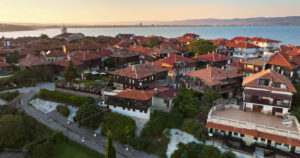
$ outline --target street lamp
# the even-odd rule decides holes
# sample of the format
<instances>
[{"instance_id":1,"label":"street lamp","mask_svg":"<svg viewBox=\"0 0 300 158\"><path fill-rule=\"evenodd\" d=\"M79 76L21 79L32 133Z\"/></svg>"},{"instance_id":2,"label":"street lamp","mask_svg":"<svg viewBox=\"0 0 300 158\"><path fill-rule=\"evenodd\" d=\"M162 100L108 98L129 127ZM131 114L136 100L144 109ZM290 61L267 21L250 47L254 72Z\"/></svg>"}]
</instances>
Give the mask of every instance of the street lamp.
<instances>
[{"instance_id":1,"label":"street lamp","mask_svg":"<svg viewBox=\"0 0 300 158\"><path fill-rule=\"evenodd\" d=\"M214 140L213 133L208 133L208 136L212 138L213 144L212 144L214 147Z\"/></svg>"}]
</instances>

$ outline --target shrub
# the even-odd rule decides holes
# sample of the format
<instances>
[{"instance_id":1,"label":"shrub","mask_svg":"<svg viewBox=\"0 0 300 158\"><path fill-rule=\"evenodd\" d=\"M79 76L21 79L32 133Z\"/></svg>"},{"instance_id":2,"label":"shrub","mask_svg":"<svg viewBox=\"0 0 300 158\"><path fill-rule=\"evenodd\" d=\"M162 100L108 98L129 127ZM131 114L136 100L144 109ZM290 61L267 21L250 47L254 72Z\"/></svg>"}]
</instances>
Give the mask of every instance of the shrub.
<instances>
[{"instance_id":1,"label":"shrub","mask_svg":"<svg viewBox=\"0 0 300 158\"><path fill-rule=\"evenodd\" d=\"M144 152L147 148L149 144L149 142L146 138L140 137L133 137L129 140L128 144L134 148L140 150L144 150Z\"/></svg>"},{"instance_id":2,"label":"shrub","mask_svg":"<svg viewBox=\"0 0 300 158\"><path fill-rule=\"evenodd\" d=\"M16 149L22 147L28 139L26 138L28 138L25 131L25 126L24 126L22 117L19 115L13 115L9 114L7 115L3 115L0 119L0 149L1 147L3 148Z\"/></svg>"},{"instance_id":3,"label":"shrub","mask_svg":"<svg viewBox=\"0 0 300 158\"><path fill-rule=\"evenodd\" d=\"M58 105L56 108L56 110L64 116L66 117L69 116L70 112L69 108L67 108L67 107L62 105Z\"/></svg>"},{"instance_id":4,"label":"shrub","mask_svg":"<svg viewBox=\"0 0 300 158\"><path fill-rule=\"evenodd\" d=\"M144 136L148 137L149 136L157 136L161 135L164 129L169 128L176 128L181 124L182 120L182 115L178 113L173 113L175 112L168 113L160 111L155 111L155 112L151 114L150 119L146 124L143 129L141 134Z\"/></svg>"},{"instance_id":5,"label":"shrub","mask_svg":"<svg viewBox=\"0 0 300 158\"><path fill-rule=\"evenodd\" d=\"M30 158L47 158L51 157L52 153L53 153L54 147L52 143L48 141L45 141L40 144L37 144L30 148L29 152L30 156Z\"/></svg>"},{"instance_id":6,"label":"shrub","mask_svg":"<svg viewBox=\"0 0 300 158\"><path fill-rule=\"evenodd\" d=\"M118 114L119 113L109 113L107 114L106 114L103 121L101 125L102 125L101 133L104 134L109 130L111 131L113 139L115 139L121 142L122 143L127 143L131 138L135 136L136 125L134 120L126 116Z\"/></svg>"},{"instance_id":7,"label":"shrub","mask_svg":"<svg viewBox=\"0 0 300 158\"><path fill-rule=\"evenodd\" d=\"M11 91L13 92L8 92L0 93L0 98L4 100L9 102L10 101L12 100L20 94L19 91Z\"/></svg>"},{"instance_id":8,"label":"shrub","mask_svg":"<svg viewBox=\"0 0 300 158\"><path fill-rule=\"evenodd\" d=\"M208 104L212 105L214 101L220 98L222 98L222 95L217 91L213 90L210 90L206 91L203 95L201 99Z\"/></svg>"},{"instance_id":9,"label":"shrub","mask_svg":"<svg viewBox=\"0 0 300 158\"><path fill-rule=\"evenodd\" d=\"M183 131L184 131L190 134L195 135L200 128L200 127L199 123L192 119L185 119L183 125Z\"/></svg>"},{"instance_id":10,"label":"shrub","mask_svg":"<svg viewBox=\"0 0 300 158\"><path fill-rule=\"evenodd\" d=\"M42 98L43 99L49 99L70 104L77 106L80 106L86 103L91 103L93 102L89 99L84 97L76 96L75 96L68 94L56 91L52 91L45 89L41 89L39 93L38 92L38 97Z\"/></svg>"},{"instance_id":11,"label":"shrub","mask_svg":"<svg viewBox=\"0 0 300 158\"><path fill-rule=\"evenodd\" d=\"M222 154L221 158L236 158L236 155L231 151L227 151L223 153Z\"/></svg>"},{"instance_id":12,"label":"shrub","mask_svg":"<svg viewBox=\"0 0 300 158\"><path fill-rule=\"evenodd\" d=\"M83 125L93 129L97 129L99 127L100 123L102 120L102 115L103 115L97 105L93 104L89 104L87 103L79 107L79 108L77 112L75 118L74 116L74 121L80 122L79 123L79 125Z\"/></svg>"}]
</instances>

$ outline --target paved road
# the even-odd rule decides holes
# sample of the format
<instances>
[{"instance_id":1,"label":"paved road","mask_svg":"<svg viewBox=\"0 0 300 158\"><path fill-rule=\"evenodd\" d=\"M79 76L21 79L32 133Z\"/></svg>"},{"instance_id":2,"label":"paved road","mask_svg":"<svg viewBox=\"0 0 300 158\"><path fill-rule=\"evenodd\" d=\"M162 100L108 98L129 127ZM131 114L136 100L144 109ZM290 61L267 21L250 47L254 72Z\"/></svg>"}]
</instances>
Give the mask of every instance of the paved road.
<instances>
[{"instance_id":1,"label":"paved road","mask_svg":"<svg viewBox=\"0 0 300 158\"><path fill-rule=\"evenodd\" d=\"M33 117L42 123L55 130L61 131L70 139L77 142L82 144L99 152L104 154L105 152L106 141L106 137L102 136L102 135L95 137L93 135L93 131L84 127L79 128L77 123L74 123L70 125L67 124L67 118L64 117L55 111L50 113L46 115L42 113L36 109L31 106L28 105L28 101L38 92L35 91L30 91L26 93L22 93L21 98L23 104L18 106L22 109L29 115ZM114 144L116 148L117 154L117 158L158 158L158 156L146 153L138 150L132 149L128 151L126 151L126 146L118 142L114 141ZM82 142L82 136L86 137L85 138L85 142Z\"/></svg>"}]
</instances>

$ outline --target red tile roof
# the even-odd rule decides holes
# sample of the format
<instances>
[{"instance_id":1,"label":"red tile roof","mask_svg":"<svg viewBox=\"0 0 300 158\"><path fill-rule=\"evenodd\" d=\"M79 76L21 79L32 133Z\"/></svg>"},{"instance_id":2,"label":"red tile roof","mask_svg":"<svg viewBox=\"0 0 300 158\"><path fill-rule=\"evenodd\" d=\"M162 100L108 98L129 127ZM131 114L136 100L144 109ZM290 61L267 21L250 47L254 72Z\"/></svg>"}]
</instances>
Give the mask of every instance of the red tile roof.
<instances>
[{"instance_id":1,"label":"red tile roof","mask_svg":"<svg viewBox=\"0 0 300 158\"><path fill-rule=\"evenodd\" d=\"M199 60L210 61L214 62L223 61L229 60L230 58L231 57L227 56L213 52L214 53L203 54L205 55L196 56L195 58Z\"/></svg>"},{"instance_id":2,"label":"red tile roof","mask_svg":"<svg viewBox=\"0 0 300 158\"><path fill-rule=\"evenodd\" d=\"M24 66L25 67L38 66L50 64L44 57L40 56L32 55L33 54L29 54L25 57L20 59L19 61L20 65Z\"/></svg>"},{"instance_id":3,"label":"red tile roof","mask_svg":"<svg viewBox=\"0 0 300 158\"><path fill-rule=\"evenodd\" d=\"M275 135L261 132L254 130L247 129L243 128L237 128L225 125L216 124L214 123L208 122L206 125L207 128L219 129L219 130L235 132L236 133L244 134L262 138L275 141L275 142L287 144L294 146L299 146L300 148L300 141L298 140L285 137Z\"/></svg>"},{"instance_id":4,"label":"red tile roof","mask_svg":"<svg viewBox=\"0 0 300 158\"><path fill-rule=\"evenodd\" d=\"M114 53L110 56L112 57L117 58L127 58L137 56L139 56L139 53L130 51L119 51Z\"/></svg>"},{"instance_id":5,"label":"red tile roof","mask_svg":"<svg viewBox=\"0 0 300 158\"><path fill-rule=\"evenodd\" d=\"M243 68L245 64L239 61L234 61L236 62L233 62L227 65L229 66L236 67Z\"/></svg>"},{"instance_id":6,"label":"red tile roof","mask_svg":"<svg viewBox=\"0 0 300 158\"><path fill-rule=\"evenodd\" d=\"M188 64L192 64L196 63L196 61L192 59L185 57L175 54L172 54L168 57L163 59L159 59L161 60L155 62L154 64L157 66L162 66L163 64L167 64L172 65L177 62L187 62Z\"/></svg>"},{"instance_id":7,"label":"red tile roof","mask_svg":"<svg viewBox=\"0 0 300 158\"><path fill-rule=\"evenodd\" d=\"M250 39L251 42L255 42L266 43L280 43L281 41L269 39L268 38L254 37Z\"/></svg>"},{"instance_id":8,"label":"red tile roof","mask_svg":"<svg viewBox=\"0 0 300 158\"><path fill-rule=\"evenodd\" d=\"M239 36L241 37L235 37L232 39L230 40L233 41L239 41L237 42L242 41L247 41L251 39L249 37L245 37Z\"/></svg>"},{"instance_id":9,"label":"red tile roof","mask_svg":"<svg viewBox=\"0 0 300 158\"><path fill-rule=\"evenodd\" d=\"M210 85L214 85L219 84L223 82L223 80L239 77L243 77L241 75L236 72L222 69L221 68L213 67L210 67L202 69L196 71L188 72L187 71L186 76L189 76L198 78L205 82L206 84Z\"/></svg>"},{"instance_id":10,"label":"red tile roof","mask_svg":"<svg viewBox=\"0 0 300 158\"><path fill-rule=\"evenodd\" d=\"M67 57L65 57L65 59L58 61L56 61L52 64L63 67L68 67L69 65L69 61ZM70 57L71 61L72 59L73 65L78 66L84 64L82 62L77 59L73 57Z\"/></svg>"},{"instance_id":11,"label":"red tile roof","mask_svg":"<svg viewBox=\"0 0 300 158\"><path fill-rule=\"evenodd\" d=\"M136 79L138 79L148 77L154 75L158 73L165 72L168 70L160 67L150 65L143 65L139 64L141 65L133 65L129 67L118 70L111 72L110 73L110 74L120 76Z\"/></svg>"},{"instance_id":12,"label":"red tile roof","mask_svg":"<svg viewBox=\"0 0 300 158\"><path fill-rule=\"evenodd\" d=\"M269 69L249 76L245 78L244 77L243 84L242 82L243 87L248 87L261 88L269 90L282 91L286 91L290 92L295 93L297 92L293 85L287 77ZM287 89L280 88L269 86L258 85L259 78L260 79L268 79L273 81L274 82L282 83L286 85Z\"/></svg>"},{"instance_id":13,"label":"red tile roof","mask_svg":"<svg viewBox=\"0 0 300 158\"><path fill-rule=\"evenodd\" d=\"M104 49L100 51L93 53L95 54L102 57L109 56L113 54L113 52L107 49Z\"/></svg>"},{"instance_id":14,"label":"red tile roof","mask_svg":"<svg viewBox=\"0 0 300 158\"><path fill-rule=\"evenodd\" d=\"M101 59L101 56L95 54L84 52L75 52L77 53L73 53L72 56L81 61L88 61L92 60Z\"/></svg>"},{"instance_id":15,"label":"red tile roof","mask_svg":"<svg viewBox=\"0 0 300 158\"><path fill-rule=\"evenodd\" d=\"M117 97L129 99L135 100L146 101L152 99L152 97L157 93L153 90L138 90L130 89L126 89L122 91L116 95L115 96Z\"/></svg>"},{"instance_id":16,"label":"red tile roof","mask_svg":"<svg viewBox=\"0 0 300 158\"><path fill-rule=\"evenodd\" d=\"M171 87L160 87L162 88L158 88L157 87L158 91L155 97L159 98L168 99L173 98L177 96L179 92L179 90Z\"/></svg>"},{"instance_id":17,"label":"red tile roof","mask_svg":"<svg viewBox=\"0 0 300 158\"><path fill-rule=\"evenodd\" d=\"M288 69L292 69L298 66L300 66L300 58L297 56L290 55L282 53L277 53L273 55L269 61L268 64L273 65L275 65L290 68Z\"/></svg>"},{"instance_id":18,"label":"red tile roof","mask_svg":"<svg viewBox=\"0 0 300 158\"><path fill-rule=\"evenodd\" d=\"M225 45L226 44L226 40L227 42L228 40L224 38L217 38L219 39L214 39L209 41L211 42L215 45L217 46L221 45Z\"/></svg>"},{"instance_id":19,"label":"red tile roof","mask_svg":"<svg viewBox=\"0 0 300 158\"><path fill-rule=\"evenodd\" d=\"M260 48L260 47L253 44L246 42L241 41L243 42L237 42L227 41L226 44L227 47L238 48L248 49L251 48Z\"/></svg>"}]
</instances>

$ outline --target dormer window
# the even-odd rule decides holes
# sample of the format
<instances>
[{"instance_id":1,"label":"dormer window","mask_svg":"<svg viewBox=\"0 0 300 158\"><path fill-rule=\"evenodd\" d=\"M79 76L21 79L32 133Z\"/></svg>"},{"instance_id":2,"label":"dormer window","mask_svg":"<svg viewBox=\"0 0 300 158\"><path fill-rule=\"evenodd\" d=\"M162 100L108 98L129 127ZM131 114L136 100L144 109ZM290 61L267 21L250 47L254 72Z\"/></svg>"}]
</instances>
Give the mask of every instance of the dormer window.
<instances>
[{"instance_id":1,"label":"dormer window","mask_svg":"<svg viewBox=\"0 0 300 158\"><path fill-rule=\"evenodd\" d=\"M267 79L259 79L258 85L268 86L270 81Z\"/></svg>"}]
</instances>

